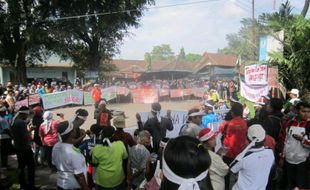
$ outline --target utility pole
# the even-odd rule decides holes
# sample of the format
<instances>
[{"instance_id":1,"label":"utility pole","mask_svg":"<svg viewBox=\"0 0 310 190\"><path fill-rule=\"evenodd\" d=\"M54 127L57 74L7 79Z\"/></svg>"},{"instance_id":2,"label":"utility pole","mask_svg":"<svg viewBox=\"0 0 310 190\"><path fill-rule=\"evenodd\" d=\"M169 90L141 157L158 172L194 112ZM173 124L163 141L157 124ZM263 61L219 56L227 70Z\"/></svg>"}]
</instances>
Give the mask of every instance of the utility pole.
<instances>
[{"instance_id":1,"label":"utility pole","mask_svg":"<svg viewBox=\"0 0 310 190\"><path fill-rule=\"evenodd\" d=\"M253 44L257 45L256 44L256 39L255 24L255 4L254 0L252 0L252 40ZM257 61L255 60L256 56L256 48L254 48L253 51L253 61Z\"/></svg>"}]
</instances>

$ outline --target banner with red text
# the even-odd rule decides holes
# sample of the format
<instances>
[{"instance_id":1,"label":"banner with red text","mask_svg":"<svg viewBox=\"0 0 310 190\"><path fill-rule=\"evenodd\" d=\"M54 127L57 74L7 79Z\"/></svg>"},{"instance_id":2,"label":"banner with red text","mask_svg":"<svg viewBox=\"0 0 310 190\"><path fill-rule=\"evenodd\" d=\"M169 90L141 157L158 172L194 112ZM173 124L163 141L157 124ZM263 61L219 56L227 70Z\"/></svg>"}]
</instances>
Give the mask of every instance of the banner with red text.
<instances>
[{"instance_id":1,"label":"banner with red text","mask_svg":"<svg viewBox=\"0 0 310 190\"><path fill-rule=\"evenodd\" d=\"M83 91L73 90L68 90L66 91L53 93L49 94L45 94L42 99L44 109L49 109L59 107L70 104L82 105L83 103Z\"/></svg>"},{"instance_id":2,"label":"banner with red text","mask_svg":"<svg viewBox=\"0 0 310 190\"><path fill-rule=\"evenodd\" d=\"M241 96L245 98L250 101L254 102L258 102L259 98L263 96L267 95L269 90L268 85L260 86L251 86L244 83L245 82L240 81L240 86Z\"/></svg>"},{"instance_id":3,"label":"banner with red text","mask_svg":"<svg viewBox=\"0 0 310 190\"><path fill-rule=\"evenodd\" d=\"M158 102L158 90L156 89L135 89L131 90L131 91L133 102L134 103L151 103Z\"/></svg>"},{"instance_id":4,"label":"banner with red text","mask_svg":"<svg viewBox=\"0 0 310 190\"><path fill-rule=\"evenodd\" d=\"M178 98L183 97L183 89L170 89L170 97L173 98Z\"/></svg>"},{"instance_id":5,"label":"banner with red text","mask_svg":"<svg viewBox=\"0 0 310 190\"><path fill-rule=\"evenodd\" d=\"M170 90L168 89L159 89L159 96L161 97L165 96L169 96L169 94Z\"/></svg>"},{"instance_id":6,"label":"banner with red text","mask_svg":"<svg viewBox=\"0 0 310 190\"><path fill-rule=\"evenodd\" d=\"M244 72L245 78L245 83L249 85L264 85L268 84L267 77L268 77L267 74L268 69L267 65L248 65L250 66L245 66L245 74Z\"/></svg>"}]
</instances>

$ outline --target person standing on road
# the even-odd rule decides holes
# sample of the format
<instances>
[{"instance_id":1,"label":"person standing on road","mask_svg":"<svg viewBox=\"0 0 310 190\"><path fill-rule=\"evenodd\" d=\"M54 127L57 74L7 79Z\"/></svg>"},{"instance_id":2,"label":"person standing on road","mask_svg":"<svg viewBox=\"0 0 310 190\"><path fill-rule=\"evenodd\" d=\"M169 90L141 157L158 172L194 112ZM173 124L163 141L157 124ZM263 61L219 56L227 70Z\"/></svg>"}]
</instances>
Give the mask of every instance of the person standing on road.
<instances>
[{"instance_id":1,"label":"person standing on road","mask_svg":"<svg viewBox=\"0 0 310 190\"><path fill-rule=\"evenodd\" d=\"M18 165L19 173L19 181L21 189L29 189L33 190L37 189L35 186L35 165L33 153L31 146L31 135L29 130L28 132L28 124L27 119L29 115L30 111L28 107L24 106L22 106L16 114L14 118L13 119L11 129L13 137L14 143L14 145L16 149ZM28 180L28 184L26 184L25 179L25 168L27 167L28 174L27 176Z\"/></svg>"},{"instance_id":2,"label":"person standing on road","mask_svg":"<svg viewBox=\"0 0 310 190\"><path fill-rule=\"evenodd\" d=\"M52 163L56 166L57 170L57 184L58 190L70 190L74 189L79 190L89 190L87 183L86 177L87 169L86 162L84 157L80 150L74 146L75 142L76 132L74 129L73 123L68 121L59 122L57 130L60 137L60 141L54 147L52 153Z\"/></svg>"},{"instance_id":3,"label":"person standing on road","mask_svg":"<svg viewBox=\"0 0 310 190\"><path fill-rule=\"evenodd\" d=\"M99 84L94 84L94 87L91 93L92 93L92 98L94 103L95 109L97 109L99 104L101 100L101 90Z\"/></svg>"}]
</instances>

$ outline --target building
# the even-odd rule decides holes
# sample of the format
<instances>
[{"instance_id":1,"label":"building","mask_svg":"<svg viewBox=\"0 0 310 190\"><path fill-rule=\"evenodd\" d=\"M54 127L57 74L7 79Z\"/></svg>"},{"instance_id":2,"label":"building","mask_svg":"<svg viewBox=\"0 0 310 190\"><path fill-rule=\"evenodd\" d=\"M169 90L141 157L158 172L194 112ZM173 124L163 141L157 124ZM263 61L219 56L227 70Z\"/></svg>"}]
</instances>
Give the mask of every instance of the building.
<instances>
[{"instance_id":1,"label":"building","mask_svg":"<svg viewBox=\"0 0 310 190\"><path fill-rule=\"evenodd\" d=\"M219 80L219 79L223 80L228 79L232 79L237 75L236 68L236 64L238 60L236 56L220 54L218 53L211 53L205 52L200 60L195 64L194 69L194 73L195 77L207 79Z\"/></svg>"},{"instance_id":2,"label":"building","mask_svg":"<svg viewBox=\"0 0 310 190\"><path fill-rule=\"evenodd\" d=\"M58 81L69 82L74 83L76 79L77 75L76 69L73 67L73 63L69 61L61 61L59 57L53 56L47 60L47 63L44 63L31 66L27 66L27 72L26 70L27 77L27 81L30 82L34 80L39 80ZM0 82L1 84L5 84L10 81L12 81L14 74L13 76L14 71L12 67L6 65L2 65L1 67L0 65Z\"/></svg>"}]
</instances>

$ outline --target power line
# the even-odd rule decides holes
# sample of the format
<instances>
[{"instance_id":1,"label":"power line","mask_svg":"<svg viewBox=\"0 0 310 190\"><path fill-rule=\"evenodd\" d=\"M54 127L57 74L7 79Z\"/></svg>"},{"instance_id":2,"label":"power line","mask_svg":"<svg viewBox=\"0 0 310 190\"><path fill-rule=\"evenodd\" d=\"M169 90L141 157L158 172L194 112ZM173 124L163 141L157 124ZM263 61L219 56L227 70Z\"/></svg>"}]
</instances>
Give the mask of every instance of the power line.
<instances>
[{"instance_id":1,"label":"power line","mask_svg":"<svg viewBox=\"0 0 310 190\"><path fill-rule=\"evenodd\" d=\"M56 18L48 19L52 21L63 20L67 20L72 19L89 17L98 16L110 15L114 14L125 13L130 14L130 12L135 12L140 10L137 9L130 9L126 10L118 11L107 12L97 13L81 15L69 16ZM206 3L211 2L215 2L220 1L222 0L200 0L202 1L198 1L185 3L172 4L168 5L158 6L146 7L147 10L156 9L168 8L172 7L183 6L193 5Z\"/></svg>"}]
</instances>

